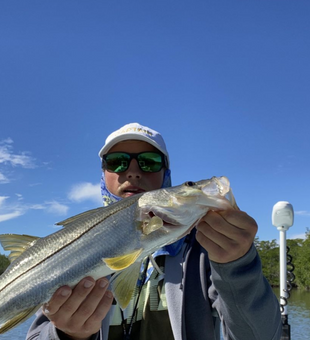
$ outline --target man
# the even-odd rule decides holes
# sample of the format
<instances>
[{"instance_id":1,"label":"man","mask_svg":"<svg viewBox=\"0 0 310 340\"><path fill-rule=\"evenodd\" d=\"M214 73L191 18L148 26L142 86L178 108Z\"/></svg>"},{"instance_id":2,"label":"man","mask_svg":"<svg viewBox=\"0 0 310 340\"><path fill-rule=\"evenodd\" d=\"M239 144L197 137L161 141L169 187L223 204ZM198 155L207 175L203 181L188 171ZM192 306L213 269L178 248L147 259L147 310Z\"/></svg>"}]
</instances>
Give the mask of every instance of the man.
<instances>
[{"instance_id":1,"label":"man","mask_svg":"<svg viewBox=\"0 0 310 340\"><path fill-rule=\"evenodd\" d=\"M171 245L165 247L154 254L157 264L145 263L136 291L128 308L124 312L116 305L112 306L113 296L108 289L108 278L101 278L95 282L91 277L84 278L73 290L66 286L58 289L49 302L39 313L28 334L27 340L64 339L95 340L134 339L219 340L219 325L222 321L224 339L251 340L278 340L281 336L281 321L278 302L261 271L260 261L253 242L257 229L257 223L244 212L232 209L218 212L209 211L190 235ZM119 200L139 193L170 186L169 156L164 140L158 132L137 123L131 123L110 134L99 153L103 169L101 187L104 205L108 205Z\"/></svg>"}]
</instances>

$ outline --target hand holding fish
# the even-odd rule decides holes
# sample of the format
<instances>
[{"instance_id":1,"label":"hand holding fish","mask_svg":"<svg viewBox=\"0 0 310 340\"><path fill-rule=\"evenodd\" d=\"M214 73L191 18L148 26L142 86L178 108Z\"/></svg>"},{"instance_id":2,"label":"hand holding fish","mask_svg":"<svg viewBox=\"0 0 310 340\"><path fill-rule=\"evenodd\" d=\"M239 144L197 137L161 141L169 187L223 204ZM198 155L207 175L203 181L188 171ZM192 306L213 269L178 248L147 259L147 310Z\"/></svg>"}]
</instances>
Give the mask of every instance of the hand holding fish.
<instances>
[{"instance_id":1,"label":"hand holding fish","mask_svg":"<svg viewBox=\"0 0 310 340\"><path fill-rule=\"evenodd\" d=\"M91 336L99 331L102 321L108 312L111 306L113 300L113 296L111 292L107 291L108 285L108 280L103 278L96 281L90 277L86 277L80 281L74 289L71 289L67 286L63 286L57 290L48 303L43 306L43 312L55 326L59 330L63 332L72 339L85 340L90 339Z\"/></svg>"},{"instance_id":2,"label":"hand holding fish","mask_svg":"<svg viewBox=\"0 0 310 340\"><path fill-rule=\"evenodd\" d=\"M257 225L254 219L252 218L244 212L239 210L228 209L224 211L209 211L201 220L197 227L197 233L196 237L198 241L208 252L210 260L220 263L226 263L231 262L240 258L246 254L252 245L257 229Z\"/></svg>"}]
</instances>

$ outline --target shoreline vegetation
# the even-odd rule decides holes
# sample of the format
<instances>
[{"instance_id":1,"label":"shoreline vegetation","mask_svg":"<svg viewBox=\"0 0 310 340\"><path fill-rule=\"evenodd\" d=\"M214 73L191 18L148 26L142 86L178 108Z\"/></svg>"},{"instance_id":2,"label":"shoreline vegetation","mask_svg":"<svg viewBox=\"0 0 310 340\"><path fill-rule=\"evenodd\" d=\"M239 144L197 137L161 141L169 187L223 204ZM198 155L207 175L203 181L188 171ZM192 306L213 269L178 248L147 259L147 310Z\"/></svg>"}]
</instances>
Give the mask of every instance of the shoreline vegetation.
<instances>
[{"instance_id":1,"label":"shoreline vegetation","mask_svg":"<svg viewBox=\"0 0 310 340\"><path fill-rule=\"evenodd\" d=\"M287 264L288 276L287 274L288 279L292 279L292 288L296 288L310 291L310 230L307 228L305 239L286 239L287 247L288 260ZM279 262L279 245L276 240L268 241L260 241L258 237L256 237L254 242L261 259L263 272L266 278L272 287L279 287L280 283ZM289 272L293 272L293 276L289 273Z\"/></svg>"},{"instance_id":2,"label":"shoreline vegetation","mask_svg":"<svg viewBox=\"0 0 310 340\"><path fill-rule=\"evenodd\" d=\"M292 258L287 265L287 270L293 272L295 277L292 283L292 287L304 290L310 290L310 230L307 228L305 239L287 239L288 253ZM260 241L258 237L256 237L254 242L261 259L263 272L270 285L273 287L279 287L279 246L276 240L268 241ZM3 254L0 254L0 276L10 264L8 257Z\"/></svg>"}]
</instances>

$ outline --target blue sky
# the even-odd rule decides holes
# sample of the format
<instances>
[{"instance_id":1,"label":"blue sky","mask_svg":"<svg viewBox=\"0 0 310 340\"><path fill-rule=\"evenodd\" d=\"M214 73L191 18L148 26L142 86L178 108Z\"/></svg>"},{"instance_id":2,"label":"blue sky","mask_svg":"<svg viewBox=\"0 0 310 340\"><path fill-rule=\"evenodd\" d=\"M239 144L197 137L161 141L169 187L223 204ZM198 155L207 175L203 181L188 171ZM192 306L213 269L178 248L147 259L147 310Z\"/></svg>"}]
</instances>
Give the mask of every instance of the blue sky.
<instances>
[{"instance_id":1,"label":"blue sky","mask_svg":"<svg viewBox=\"0 0 310 340\"><path fill-rule=\"evenodd\" d=\"M101 173L98 153L109 133L129 122L137 122L162 132L170 152L173 184L224 175L228 176L239 207L255 218L259 226L258 236L262 240L278 239L278 232L271 222L272 206L279 201L289 201L295 209L295 223L286 236L291 238L303 235L310 226L310 144L309 132L310 84L310 4L308 0L214 1L144 1L76 1L20 1L0 1L0 232L44 236L57 230L54 223L81 212L101 205L99 184Z\"/></svg>"}]
</instances>

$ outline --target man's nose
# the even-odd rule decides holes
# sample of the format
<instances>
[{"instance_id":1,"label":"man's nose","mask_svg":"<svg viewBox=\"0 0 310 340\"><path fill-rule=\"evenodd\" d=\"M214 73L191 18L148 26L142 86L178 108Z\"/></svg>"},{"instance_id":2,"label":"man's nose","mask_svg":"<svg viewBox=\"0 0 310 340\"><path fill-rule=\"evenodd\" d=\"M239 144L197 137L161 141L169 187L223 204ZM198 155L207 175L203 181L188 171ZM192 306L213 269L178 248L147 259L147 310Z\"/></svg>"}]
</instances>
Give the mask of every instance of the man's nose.
<instances>
[{"instance_id":1,"label":"man's nose","mask_svg":"<svg viewBox=\"0 0 310 340\"><path fill-rule=\"evenodd\" d=\"M132 177L136 178L140 178L142 174L142 170L140 168L136 159L132 159L126 172L126 176L129 178L133 178Z\"/></svg>"}]
</instances>

